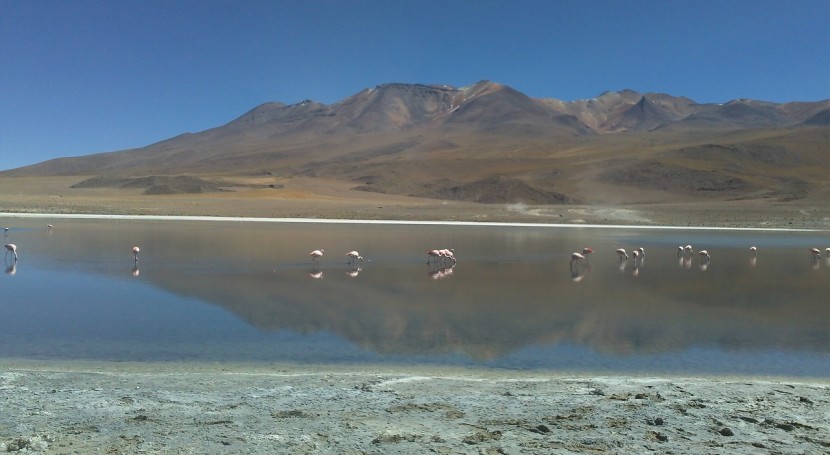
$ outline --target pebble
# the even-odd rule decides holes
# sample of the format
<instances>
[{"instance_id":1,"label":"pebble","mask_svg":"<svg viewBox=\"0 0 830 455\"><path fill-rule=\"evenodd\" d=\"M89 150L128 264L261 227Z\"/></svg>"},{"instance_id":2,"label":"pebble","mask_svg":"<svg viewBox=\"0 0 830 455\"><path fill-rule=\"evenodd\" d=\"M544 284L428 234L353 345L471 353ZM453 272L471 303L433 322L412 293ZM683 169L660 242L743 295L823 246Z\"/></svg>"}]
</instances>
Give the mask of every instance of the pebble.
<instances>
[{"instance_id":1,"label":"pebble","mask_svg":"<svg viewBox=\"0 0 830 455\"><path fill-rule=\"evenodd\" d=\"M721 435L726 436L733 436L734 434L732 430L728 427L723 427L719 432Z\"/></svg>"}]
</instances>

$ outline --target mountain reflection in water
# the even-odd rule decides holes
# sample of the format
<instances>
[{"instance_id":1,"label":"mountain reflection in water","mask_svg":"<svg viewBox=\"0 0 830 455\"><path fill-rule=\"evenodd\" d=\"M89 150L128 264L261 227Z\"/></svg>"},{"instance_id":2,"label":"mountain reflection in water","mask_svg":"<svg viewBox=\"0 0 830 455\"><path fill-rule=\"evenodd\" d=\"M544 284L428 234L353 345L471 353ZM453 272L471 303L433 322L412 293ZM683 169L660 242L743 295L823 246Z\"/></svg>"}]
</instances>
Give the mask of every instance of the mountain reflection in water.
<instances>
[{"instance_id":1,"label":"mountain reflection in water","mask_svg":"<svg viewBox=\"0 0 830 455\"><path fill-rule=\"evenodd\" d=\"M617 363L636 356L664 355L702 348L752 357L753 353L807 354L826 361L830 355L830 263L811 261L807 246L829 244L827 233L783 233L570 228L370 225L64 220L50 230L23 227L12 231L22 259L3 281L2 291L12 291L0 306L7 327L23 326L39 317L24 310L71 313L74 299L95 300L96 279L128 287L134 298L130 311L141 314L141 292L165 290L171 309L178 299L198 299L193 315L211 305L222 308L260 333L334 334L372 353L399 358L462 355L476 363L489 364L523 350L562 345L581 347ZM68 270L89 277L93 291L84 296L66 296L46 284L33 281ZM427 263L425 251L442 246L454 247L457 265ZM691 243L711 254L710 262L695 255L679 256L676 245ZM152 339L154 319L134 318L135 332ZM183 340L200 318L177 313ZM622 261L614 250L621 247L631 250L644 246L645 256ZM103 321L91 314L83 329L92 339ZM589 246L595 251L574 267L570 254ZM366 259L358 266L347 262L345 253L357 249ZM317 265L307 258L311 247L327 250ZM129 247L140 244L142 256L135 265ZM60 343L61 324L52 324L52 336ZM14 344L14 328L5 332L4 342ZM758 253L751 258L747 246L758 245ZM21 354L9 345L3 355Z\"/></svg>"}]
</instances>

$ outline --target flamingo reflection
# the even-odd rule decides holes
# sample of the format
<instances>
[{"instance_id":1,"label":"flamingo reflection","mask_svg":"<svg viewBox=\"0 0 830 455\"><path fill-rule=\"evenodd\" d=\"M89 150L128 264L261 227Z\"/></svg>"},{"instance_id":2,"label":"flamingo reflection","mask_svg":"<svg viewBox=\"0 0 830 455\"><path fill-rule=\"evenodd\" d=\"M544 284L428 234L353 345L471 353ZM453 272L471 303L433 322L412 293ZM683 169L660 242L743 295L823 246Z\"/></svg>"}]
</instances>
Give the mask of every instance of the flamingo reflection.
<instances>
[{"instance_id":1,"label":"flamingo reflection","mask_svg":"<svg viewBox=\"0 0 830 455\"><path fill-rule=\"evenodd\" d=\"M140 275L140 271L138 266L136 264L132 269L131 275L134 277L138 277Z\"/></svg>"},{"instance_id":2,"label":"flamingo reflection","mask_svg":"<svg viewBox=\"0 0 830 455\"><path fill-rule=\"evenodd\" d=\"M16 269L17 263L15 260L12 264L5 269L5 273L11 276L15 275L17 271Z\"/></svg>"},{"instance_id":3,"label":"flamingo reflection","mask_svg":"<svg viewBox=\"0 0 830 455\"><path fill-rule=\"evenodd\" d=\"M350 267L348 271L346 273L349 277L353 278L357 277L362 270L362 268L358 266L356 267Z\"/></svg>"},{"instance_id":4,"label":"flamingo reflection","mask_svg":"<svg viewBox=\"0 0 830 455\"><path fill-rule=\"evenodd\" d=\"M312 279L321 279L324 277L324 273L322 271L316 270L317 271L313 271L308 274Z\"/></svg>"},{"instance_id":5,"label":"flamingo reflection","mask_svg":"<svg viewBox=\"0 0 830 455\"><path fill-rule=\"evenodd\" d=\"M428 271L428 275L434 280L439 280L443 279L448 278L454 274L453 269L455 265L454 264L448 267L444 267Z\"/></svg>"}]
</instances>

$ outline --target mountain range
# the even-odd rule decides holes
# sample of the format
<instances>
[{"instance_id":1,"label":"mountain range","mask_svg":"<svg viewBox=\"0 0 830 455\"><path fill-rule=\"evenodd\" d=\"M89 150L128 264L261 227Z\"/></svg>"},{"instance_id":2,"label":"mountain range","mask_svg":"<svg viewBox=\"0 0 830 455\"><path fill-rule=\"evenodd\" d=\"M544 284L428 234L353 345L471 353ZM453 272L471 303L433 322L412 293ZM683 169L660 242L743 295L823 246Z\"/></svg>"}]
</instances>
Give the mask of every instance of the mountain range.
<instances>
[{"instance_id":1,"label":"mountain range","mask_svg":"<svg viewBox=\"0 0 830 455\"><path fill-rule=\"evenodd\" d=\"M355 190L487 203L523 203L540 204L672 201L705 198L790 200L827 194L830 171L830 100L782 103L737 99L724 103L701 104L685 97L632 91L606 92L590 100L565 101L533 98L503 84L483 81L464 87L392 83L370 88L330 105L308 100L289 105L277 102L264 103L224 125L196 133L187 133L141 148L53 160L0 173L0 176L50 176L65 175L93 177L80 185L121 186L167 178L186 178L189 185L170 185L170 191L208 191L237 186L251 177L272 179L274 183L296 177L316 177L350 182Z\"/></svg>"}]
</instances>

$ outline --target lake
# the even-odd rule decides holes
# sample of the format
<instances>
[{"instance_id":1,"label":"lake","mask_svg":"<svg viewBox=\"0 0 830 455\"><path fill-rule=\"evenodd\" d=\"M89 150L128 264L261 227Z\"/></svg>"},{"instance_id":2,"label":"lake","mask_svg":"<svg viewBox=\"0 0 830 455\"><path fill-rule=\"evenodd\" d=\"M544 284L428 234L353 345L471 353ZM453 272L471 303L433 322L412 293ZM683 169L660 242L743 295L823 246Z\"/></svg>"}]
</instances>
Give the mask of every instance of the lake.
<instances>
[{"instance_id":1,"label":"lake","mask_svg":"<svg viewBox=\"0 0 830 455\"><path fill-rule=\"evenodd\" d=\"M601 373L734 374L830 377L830 258L812 259L807 249L830 247L830 232L794 232L527 226L363 224L105 219L62 219L0 217L0 226L10 227L4 242L18 245L19 261L5 257L5 273L0 276L0 357L40 359L199 362L272 362L374 364L423 364ZM427 249L453 248L458 262L427 263ZM708 251L712 260L678 257L677 246L689 244ZM645 257L621 262L614 250L644 248ZM571 264L571 254L587 246L594 250L583 263ZM349 265L346 252L359 250L364 261ZM316 265L307 253L324 248L325 254ZM142 248L137 264L130 250L134 244ZM759 248L754 259L748 249L751 244Z\"/></svg>"}]
</instances>

